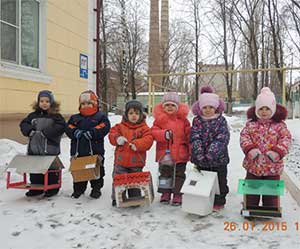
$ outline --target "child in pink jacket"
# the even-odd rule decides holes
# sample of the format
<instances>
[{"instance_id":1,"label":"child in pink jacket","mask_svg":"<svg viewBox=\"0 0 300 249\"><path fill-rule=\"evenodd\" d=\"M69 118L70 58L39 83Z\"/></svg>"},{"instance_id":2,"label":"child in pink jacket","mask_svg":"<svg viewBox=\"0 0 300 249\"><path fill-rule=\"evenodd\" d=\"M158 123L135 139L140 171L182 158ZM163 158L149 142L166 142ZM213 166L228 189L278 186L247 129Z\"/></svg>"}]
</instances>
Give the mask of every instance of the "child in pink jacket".
<instances>
[{"instance_id":1,"label":"child in pink jacket","mask_svg":"<svg viewBox=\"0 0 300 249\"><path fill-rule=\"evenodd\" d=\"M155 120L152 129L152 134L155 141L157 142L156 147L156 161L158 162L164 155L169 143L172 158L176 161L176 168L175 185L174 189L158 189L158 192L162 193L160 202L165 203L169 203L171 199L171 194L173 193L172 205L181 205L182 201L182 195L180 191L185 180L185 175L186 163L189 161L190 153L189 139L190 135L190 123L187 118L189 108L187 104L180 103L180 98L178 94L174 92L167 92L163 97L163 101L154 108L154 116Z\"/></svg>"},{"instance_id":2,"label":"child in pink jacket","mask_svg":"<svg viewBox=\"0 0 300 249\"><path fill-rule=\"evenodd\" d=\"M291 135L284 121L287 115L287 111L285 107L276 103L276 100L273 92L267 87L263 87L261 92L257 97L254 107L251 107L247 112L248 120L240 135L240 145L245 155L243 166L247 171L246 179L275 180L279 180L283 169L283 158L288 153L288 149L291 142ZM277 196L262 196L262 200L263 206L272 207L279 207L279 200ZM259 206L260 195L246 195L246 206Z\"/></svg>"}]
</instances>

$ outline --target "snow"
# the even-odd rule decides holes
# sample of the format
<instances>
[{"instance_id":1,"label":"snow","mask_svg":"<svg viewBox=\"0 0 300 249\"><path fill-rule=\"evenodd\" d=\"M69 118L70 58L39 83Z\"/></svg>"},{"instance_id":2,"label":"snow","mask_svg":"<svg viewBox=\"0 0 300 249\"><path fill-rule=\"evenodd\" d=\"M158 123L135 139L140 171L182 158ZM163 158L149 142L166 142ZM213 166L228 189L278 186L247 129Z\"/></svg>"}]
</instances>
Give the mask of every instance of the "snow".
<instances>
[{"instance_id":1,"label":"snow","mask_svg":"<svg viewBox=\"0 0 300 249\"><path fill-rule=\"evenodd\" d=\"M169 248L225 248L299 248L300 242L299 238L300 232L297 228L297 221L300 228L300 208L287 191L281 199L281 205L283 209L283 219L267 220L278 223L273 230L261 231L266 224L260 222L252 229L246 230L247 221L240 216L242 196L237 194L237 186L239 178L244 178L245 172L241 166L243 155L239 145L239 133L245 122L245 116L227 117L231 132L231 138L229 148L231 161L228 167L228 181L230 189L225 209L205 217L201 217L183 212L180 207L159 204L159 194L155 194L155 199L151 206L145 207L120 209L112 207L110 198L114 149L106 138L105 145L106 150L105 163L106 170L105 183L100 200L94 200L89 197L89 188L84 196L77 199L70 198L72 191L72 178L69 170L69 138L62 139L62 153L60 157L66 168L63 172L63 187L57 196L49 198L28 198L24 196L24 191L11 189L6 190L4 173L5 165L18 153L26 153L26 146L1 138L0 143L0 238L1 248L20 248L24 249L51 248L124 248L132 249ZM288 120L288 126L294 137L291 153L288 159L289 164L295 164L299 159L299 120ZM147 154L147 164L144 170L150 170L154 180L155 190L157 185L157 165L155 161L155 145ZM236 222L237 228L233 231L226 231L227 225L231 222ZM121 120L121 116L110 115L110 119L113 125ZM285 221L287 226L287 231L283 231L282 226ZM147 121L151 126L153 119L148 117ZM188 164L188 171L192 165Z\"/></svg>"}]
</instances>

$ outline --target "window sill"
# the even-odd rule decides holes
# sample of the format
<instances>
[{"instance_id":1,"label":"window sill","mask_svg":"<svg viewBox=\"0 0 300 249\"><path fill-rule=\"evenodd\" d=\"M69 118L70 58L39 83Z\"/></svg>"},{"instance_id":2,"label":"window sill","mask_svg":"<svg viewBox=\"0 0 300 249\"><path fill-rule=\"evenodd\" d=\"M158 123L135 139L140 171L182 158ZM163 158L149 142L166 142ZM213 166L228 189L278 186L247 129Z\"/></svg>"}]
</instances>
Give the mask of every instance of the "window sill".
<instances>
[{"instance_id":1,"label":"window sill","mask_svg":"<svg viewBox=\"0 0 300 249\"><path fill-rule=\"evenodd\" d=\"M17 65L13 65L4 63L0 63L0 76L5 77L23 80L31 81L36 82L49 84L52 80L52 77L46 74L41 72L38 70L32 70L29 68L22 67Z\"/></svg>"}]
</instances>

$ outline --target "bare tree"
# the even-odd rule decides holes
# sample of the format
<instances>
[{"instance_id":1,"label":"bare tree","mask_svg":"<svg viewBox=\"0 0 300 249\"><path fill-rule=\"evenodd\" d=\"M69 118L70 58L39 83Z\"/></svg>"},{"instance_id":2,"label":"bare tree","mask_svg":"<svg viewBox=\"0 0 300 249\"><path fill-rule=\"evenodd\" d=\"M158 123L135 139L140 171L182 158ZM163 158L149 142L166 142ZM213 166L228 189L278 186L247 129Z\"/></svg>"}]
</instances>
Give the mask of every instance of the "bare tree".
<instances>
[{"instance_id":1,"label":"bare tree","mask_svg":"<svg viewBox=\"0 0 300 249\"><path fill-rule=\"evenodd\" d=\"M258 36L259 26L259 17L261 5L261 0L234 0L233 6L234 8L232 13L234 14L234 18L232 19L234 23L241 33L243 37L245 43L246 51L244 51L244 56L249 57L249 60L251 68L255 69L259 67L259 45L260 45ZM252 79L253 89L252 98L255 99L257 95L258 91L258 73L253 71L252 75Z\"/></svg>"}]
</instances>

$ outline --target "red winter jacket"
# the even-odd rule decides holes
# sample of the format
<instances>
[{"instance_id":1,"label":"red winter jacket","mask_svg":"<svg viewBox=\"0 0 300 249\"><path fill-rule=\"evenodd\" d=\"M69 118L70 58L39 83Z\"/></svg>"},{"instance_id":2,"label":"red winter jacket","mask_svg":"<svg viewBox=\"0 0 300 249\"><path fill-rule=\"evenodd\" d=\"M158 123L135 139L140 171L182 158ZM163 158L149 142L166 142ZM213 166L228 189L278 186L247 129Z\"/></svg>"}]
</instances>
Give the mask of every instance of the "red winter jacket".
<instances>
[{"instance_id":1,"label":"red winter jacket","mask_svg":"<svg viewBox=\"0 0 300 249\"><path fill-rule=\"evenodd\" d=\"M109 135L109 140L112 145L116 146L115 153L115 157L114 164L125 167L141 167L145 166L146 155L146 151L150 149L153 143L153 138L151 132L151 130L146 123L145 120L138 124L133 124L123 119L121 123L118 124L111 128ZM120 136L124 136L128 141L122 147L116 143L116 139ZM138 151L133 151L129 145L130 143L135 145Z\"/></svg>"},{"instance_id":2,"label":"red winter jacket","mask_svg":"<svg viewBox=\"0 0 300 249\"><path fill-rule=\"evenodd\" d=\"M180 104L177 112L173 114L168 114L164 111L161 103L155 106L154 112L154 116L155 120L152 129L152 134L157 143L156 148L156 161L159 161L165 153L168 144L168 140L166 140L165 135L166 130L172 130L173 136L173 141L170 145L171 154L176 163L181 163L189 161L190 153L190 146L189 142L190 136L190 123L187 118L188 113L189 109L188 105L184 104Z\"/></svg>"}]
</instances>

